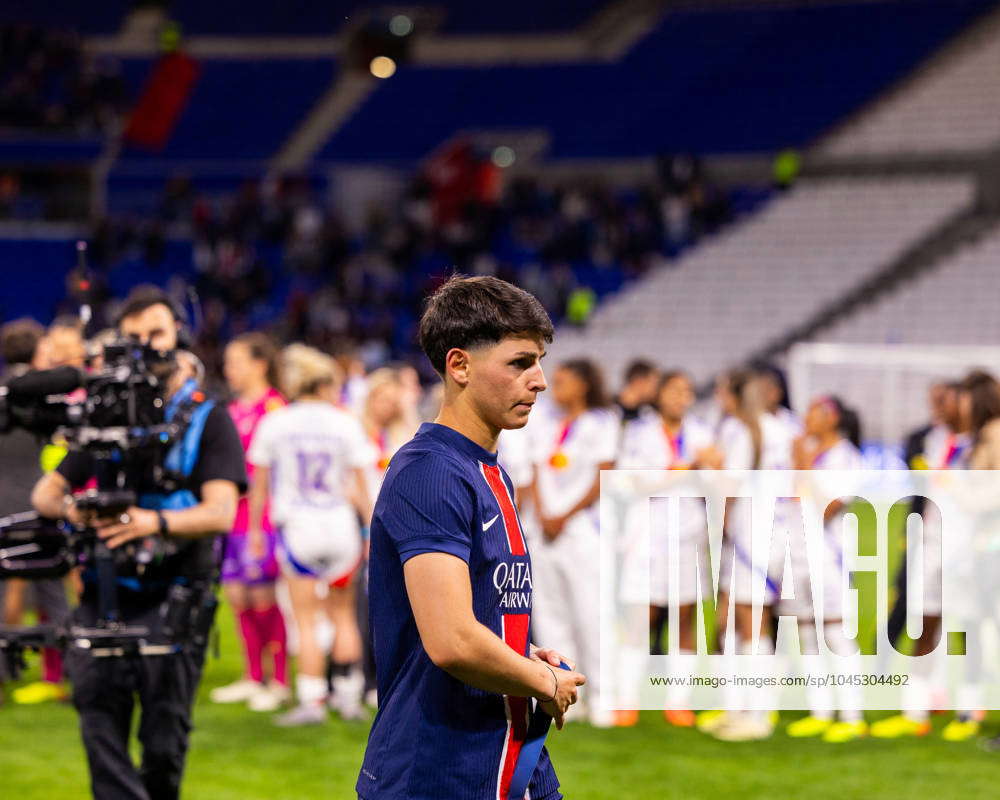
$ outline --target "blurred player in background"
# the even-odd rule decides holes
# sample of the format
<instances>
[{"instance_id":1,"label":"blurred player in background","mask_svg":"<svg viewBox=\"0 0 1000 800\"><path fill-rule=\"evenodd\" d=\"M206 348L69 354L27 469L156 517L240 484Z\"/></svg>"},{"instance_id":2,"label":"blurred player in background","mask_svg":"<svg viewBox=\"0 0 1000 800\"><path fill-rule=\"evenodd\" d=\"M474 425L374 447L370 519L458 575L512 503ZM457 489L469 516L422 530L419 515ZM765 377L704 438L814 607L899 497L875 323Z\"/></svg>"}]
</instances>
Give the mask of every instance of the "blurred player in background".
<instances>
[{"instance_id":1,"label":"blurred player in background","mask_svg":"<svg viewBox=\"0 0 1000 800\"><path fill-rule=\"evenodd\" d=\"M22 624L26 606L25 597L32 602L40 621L61 625L68 619L70 611L67 599L67 587L74 580L74 576L66 578L45 578L28 581L13 580L8 598L7 617L9 623ZM68 366L83 370L86 360L86 345L83 335L83 325L77 317L63 314L54 320L38 343L34 361L38 369L47 369ZM21 686L12 692L12 698L16 703L31 704L63 699L68 695L63 683L63 658L60 648L47 647L42 649L42 680ZM37 459L44 474L57 468L67 453L66 441L56 436L42 447ZM81 388L70 396L70 400L79 400L85 394Z\"/></svg>"},{"instance_id":2,"label":"blurred player in background","mask_svg":"<svg viewBox=\"0 0 1000 800\"><path fill-rule=\"evenodd\" d=\"M578 653L581 671L590 676L593 696L599 694L599 640L598 633L599 537L598 501L600 490L600 469L612 469L617 455L619 425L616 416L608 408L601 371L594 363L583 358L562 363L553 374L552 397L555 407L548 416L539 418L531 431L536 460L532 494L541 532L535 552L535 623L539 638L560 651ZM586 704L590 723L604 728L613 724L613 715L598 708L595 702Z\"/></svg>"},{"instance_id":3,"label":"blurred player in background","mask_svg":"<svg viewBox=\"0 0 1000 800\"><path fill-rule=\"evenodd\" d=\"M370 498L376 497L392 456L417 430L403 405L404 388L399 371L385 367L374 371L367 377L367 393L364 401L361 419L364 430L371 444L373 458L365 471Z\"/></svg>"},{"instance_id":4,"label":"blurred player in background","mask_svg":"<svg viewBox=\"0 0 1000 800\"><path fill-rule=\"evenodd\" d=\"M371 449L359 421L334 405L340 394L340 372L332 358L304 345L291 345L282 352L282 386L292 403L267 415L259 425L247 454L256 474L250 493L249 545L258 554L265 553L264 534L259 522L268 497L271 501L271 514L280 536L279 552L299 635L299 655L296 683L298 706L275 720L281 727L322 723L326 718L327 687L325 657L317 632L318 621L326 615L335 631L332 649L334 695L330 702L345 719L362 718L363 677L360 666L362 647L356 617L354 579L364 557L359 516L366 527L371 513L365 471L371 459Z\"/></svg>"},{"instance_id":5,"label":"blurred player in background","mask_svg":"<svg viewBox=\"0 0 1000 800\"><path fill-rule=\"evenodd\" d=\"M932 466L932 460L936 458L942 442L947 441L949 437L958 433L961 426L957 384L937 380L928 390L929 423L912 432L906 436L903 449L903 458L906 465L912 470L936 469L938 465ZM896 642L904 630L907 616L907 562L904 535L902 552L895 580L896 597L887 622L887 634L889 642ZM922 514L924 507L923 497L914 497L911 503L911 513Z\"/></svg>"},{"instance_id":6,"label":"blurred player in background","mask_svg":"<svg viewBox=\"0 0 1000 800\"><path fill-rule=\"evenodd\" d=\"M799 470L858 470L864 467L860 449L861 435L859 416L836 396L824 396L813 400L805 417L804 434L795 440L793 450L794 467ZM833 652L850 661L840 668L848 674L861 674L860 655L851 652L852 646L843 633L844 621L857 625L844 601L842 537L844 513L848 510L840 500L834 500L825 510L823 581L824 638ZM819 737L829 743L842 743L866 736L869 731L862 714L862 688L847 683L836 687L837 701L834 705L834 691L829 687L808 686L806 691L810 708L809 715L790 724L786 731L792 738ZM812 640L804 643L807 651L814 651L819 634L814 625L802 624L800 634ZM839 721L834 721L834 707L839 709ZM792 552L792 561L804 555ZM807 561L803 561L802 571L808 571Z\"/></svg>"},{"instance_id":7,"label":"blurred player in background","mask_svg":"<svg viewBox=\"0 0 1000 800\"><path fill-rule=\"evenodd\" d=\"M788 428L766 411L760 376L751 369L738 369L722 374L716 383L715 398L723 415L715 438L723 468L742 470L787 468L790 464L791 439ZM777 599L775 587L766 574L755 575L755 570L764 571L753 564L749 504L743 499L727 504L724 535L731 546L723 547L723 561L719 573L719 631L726 636L730 598L734 604L735 647L737 653L750 653L756 639L759 653L773 652L774 640L769 626L770 608ZM773 732L777 714L760 711L708 711L698 715L698 728L726 741L743 741L767 738ZM766 589L760 630L754 630L752 584L764 580ZM730 690L729 705L733 707L741 705L742 692L736 687Z\"/></svg>"},{"instance_id":8,"label":"blurred player in background","mask_svg":"<svg viewBox=\"0 0 1000 800\"><path fill-rule=\"evenodd\" d=\"M404 385L400 370L386 367L375 370L367 377L367 392L361 421L365 432L372 444L370 461L365 468L368 496L373 499L377 497L392 455L416 433L416 425L412 422L417 402L409 402L411 396ZM366 698L370 705L376 704L374 656L368 628L368 592L367 569L365 569L358 594L358 623L363 641L364 653L363 663L366 693L371 693ZM365 537L367 547L367 527Z\"/></svg>"},{"instance_id":9,"label":"blurred player in background","mask_svg":"<svg viewBox=\"0 0 1000 800\"><path fill-rule=\"evenodd\" d=\"M765 412L771 415L788 428L792 439L802 433L802 422L792 409L790 403L787 382L784 372L777 366L768 362L763 362L752 365L759 383L761 395L761 404Z\"/></svg>"},{"instance_id":10,"label":"blurred player in background","mask_svg":"<svg viewBox=\"0 0 1000 800\"><path fill-rule=\"evenodd\" d=\"M279 572L275 551L276 538L266 505L261 511L262 517L255 523L260 529L260 541L254 549L249 546L247 533L250 527L248 499L240 498L233 530L225 539L221 576L226 598L236 617L238 630L243 642L247 674L237 682L214 689L209 697L216 703L246 702L254 711L272 711L291 698L287 670L287 639L285 623L275 595L275 585ZM276 386L278 379L277 348L265 334L249 333L235 338L225 349L224 370L227 384L234 397L228 408L239 433L245 451L249 448L254 432L265 415L286 405ZM264 651L272 650L273 664L269 682L265 682ZM251 484L254 478L253 464L247 463L247 469Z\"/></svg>"},{"instance_id":11,"label":"blurred player in background","mask_svg":"<svg viewBox=\"0 0 1000 800\"><path fill-rule=\"evenodd\" d=\"M680 370L667 370L660 379L653 396L655 406L643 410L625 426L617 466L622 468L667 469L679 470L718 466L711 429L689 412L696 398L693 383L688 374ZM682 521L678 560L681 565L678 592L679 614L679 645L681 654L693 654L695 650L694 610L698 592L694 570L687 568L694 564L700 544L705 541L704 515ZM650 627L654 654L664 653L661 642L667 619L670 566L667 550L668 544L665 526L653 526L649 569ZM696 724L693 711L673 709L664 712L667 721L674 725L687 727ZM644 582L625 572L622 579L623 587L642 586ZM617 717L619 724L635 724L637 712L624 712ZM708 563L702 553L701 563Z\"/></svg>"},{"instance_id":12,"label":"blurred player in background","mask_svg":"<svg viewBox=\"0 0 1000 800\"><path fill-rule=\"evenodd\" d=\"M0 434L0 469L3 477L0 481L0 517L22 512L30 508L31 489L42 473L39 458L43 443L35 434L17 427ZM0 351L6 368L0 379L0 384L25 374L33 369L46 330L34 320L25 318L8 322L0 328ZM21 624L22 619L26 581L19 579L0 579L0 624ZM0 685L8 678L4 659L0 659Z\"/></svg>"},{"instance_id":13,"label":"blurred player in background","mask_svg":"<svg viewBox=\"0 0 1000 800\"><path fill-rule=\"evenodd\" d=\"M643 359L636 359L627 366L624 375L624 382L615 400L621 414L622 425L637 418L643 409L648 407L654 403L660 377L658 368L650 361Z\"/></svg>"},{"instance_id":14,"label":"blurred player in background","mask_svg":"<svg viewBox=\"0 0 1000 800\"><path fill-rule=\"evenodd\" d=\"M959 399L961 418L967 422L970 441L970 451L968 457L968 468L976 470L1000 470L1000 385L993 375L976 369L960 383ZM981 706L982 698L980 691L966 689L965 696L959 694L956 699L956 716L941 733L944 739L952 741L962 741L978 734L981 722L985 716ZM965 676L970 683L979 680L981 668L977 663L964 665L968 672ZM1000 737L994 737L983 742L985 749L995 752L1000 750ZM995 609L984 609L979 617L988 619L995 613ZM995 511L992 522L982 527L995 528ZM990 498L995 505L996 498ZM982 659L982 653L975 656ZM989 566L995 569L995 563Z\"/></svg>"},{"instance_id":15,"label":"blurred player in background","mask_svg":"<svg viewBox=\"0 0 1000 800\"><path fill-rule=\"evenodd\" d=\"M917 467L933 469L995 469L1000 467L1000 429L994 420L1000 415L1000 393L993 375L976 369L960 383L946 386L939 399L941 424L934 425L926 435ZM927 735L931 730L929 715L934 695L927 675L917 673L912 676L903 696L904 713L874 722L870 732L878 738L895 738ZM956 715L941 732L946 741L963 741L978 735L984 714L979 706L983 699L975 687L966 681L955 698ZM939 592L924 591L921 604L923 613L921 633L914 646L915 655L926 655L937 646L941 636L942 606ZM938 525L926 525L923 530L923 586L940 585L942 578L942 553L948 542L942 541ZM963 660L964 678L974 678L979 666L971 660ZM990 612L984 609L974 616L987 617ZM951 559L954 564L956 554L952 551Z\"/></svg>"}]
</instances>

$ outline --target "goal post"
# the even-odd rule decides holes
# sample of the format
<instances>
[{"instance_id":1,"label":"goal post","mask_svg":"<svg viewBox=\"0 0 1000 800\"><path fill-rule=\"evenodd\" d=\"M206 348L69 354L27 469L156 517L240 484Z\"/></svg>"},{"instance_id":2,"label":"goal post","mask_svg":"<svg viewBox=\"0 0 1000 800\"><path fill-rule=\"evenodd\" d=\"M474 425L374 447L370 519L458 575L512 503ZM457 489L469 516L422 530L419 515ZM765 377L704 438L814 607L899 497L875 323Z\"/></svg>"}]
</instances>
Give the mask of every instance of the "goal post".
<instances>
[{"instance_id":1,"label":"goal post","mask_svg":"<svg viewBox=\"0 0 1000 800\"><path fill-rule=\"evenodd\" d=\"M934 381L959 381L970 369L981 368L1000 376L1000 346L888 344L800 343L790 349L786 363L792 406L799 414L804 413L811 399L820 394L836 394L848 405L857 410L861 420L863 439L891 446L900 444L908 433L926 424L929 420L928 389Z\"/></svg>"}]
</instances>

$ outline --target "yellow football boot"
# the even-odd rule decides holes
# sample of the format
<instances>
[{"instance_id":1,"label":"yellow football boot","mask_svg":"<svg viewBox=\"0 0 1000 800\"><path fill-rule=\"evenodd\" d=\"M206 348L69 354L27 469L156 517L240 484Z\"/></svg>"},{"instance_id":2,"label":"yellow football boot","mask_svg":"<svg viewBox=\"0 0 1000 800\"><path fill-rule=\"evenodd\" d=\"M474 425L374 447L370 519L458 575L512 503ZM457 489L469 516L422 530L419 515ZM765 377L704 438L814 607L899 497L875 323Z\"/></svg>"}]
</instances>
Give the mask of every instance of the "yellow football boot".
<instances>
[{"instance_id":1,"label":"yellow football boot","mask_svg":"<svg viewBox=\"0 0 1000 800\"><path fill-rule=\"evenodd\" d=\"M866 737L868 734L868 725L862 720L852 722L844 721L836 722L825 731L822 736L823 741L829 743L843 743Z\"/></svg>"},{"instance_id":2,"label":"yellow football boot","mask_svg":"<svg viewBox=\"0 0 1000 800\"><path fill-rule=\"evenodd\" d=\"M68 696L67 689L60 684L42 681L38 681L15 689L10 695L15 703L28 705L48 702L65 700Z\"/></svg>"},{"instance_id":3,"label":"yellow football boot","mask_svg":"<svg viewBox=\"0 0 1000 800\"><path fill-rule=\"evenodd\" d=\"M915 720L904 715L896 715L872 723L870 730L870 735L876 738L891 739L909 737L919 737L926 736L931 730L930 722Z\"/></svg>"},{"instance_id":4,"label":"yellow football boot","mask_svg":"<svg viewBox=\"0 0 1000 800\"><path fill-rule=\"evenodd\" d=\"M945 727L942 732L942 739L951 742L961 742L966 741L978 735L980 731L980 722L974 719L962 720L956 718L950 721Z\"/></svg>"},{"instance_id":5,"label":"yellow football boot","mask_svg":"<svg viewBox=\"0 0 1000 800\"><path fill-rule=\"evenodd\" d=\"M824 734L833 724L832 719L826 718L821 718L810 715L792 722L787 726L786 731L787 735L792 738L805 738L816 737Z\"/></svg>"}]
</instances>

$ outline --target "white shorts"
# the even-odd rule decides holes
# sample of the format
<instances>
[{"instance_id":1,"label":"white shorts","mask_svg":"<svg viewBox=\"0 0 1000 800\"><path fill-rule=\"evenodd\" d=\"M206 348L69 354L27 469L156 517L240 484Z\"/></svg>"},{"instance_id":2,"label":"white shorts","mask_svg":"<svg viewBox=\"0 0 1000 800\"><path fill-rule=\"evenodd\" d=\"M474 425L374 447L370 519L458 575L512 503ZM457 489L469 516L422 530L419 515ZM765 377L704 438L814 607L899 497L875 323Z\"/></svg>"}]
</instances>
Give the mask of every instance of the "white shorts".
<instances>
[{"instance_id":1,"label":"white shorts","mask_svg":"<svg viewBox=\"0 0 1000 800\"><path fill-rule=\"evenodd\" d=\"M357 569L362 559L362 539L357 515L353 507L345 505L328 510L297 514L281 524L279 530L280 539L279 559L286 574L316 578L332 585L344 584Z\"/></svg>"}]
</instances>

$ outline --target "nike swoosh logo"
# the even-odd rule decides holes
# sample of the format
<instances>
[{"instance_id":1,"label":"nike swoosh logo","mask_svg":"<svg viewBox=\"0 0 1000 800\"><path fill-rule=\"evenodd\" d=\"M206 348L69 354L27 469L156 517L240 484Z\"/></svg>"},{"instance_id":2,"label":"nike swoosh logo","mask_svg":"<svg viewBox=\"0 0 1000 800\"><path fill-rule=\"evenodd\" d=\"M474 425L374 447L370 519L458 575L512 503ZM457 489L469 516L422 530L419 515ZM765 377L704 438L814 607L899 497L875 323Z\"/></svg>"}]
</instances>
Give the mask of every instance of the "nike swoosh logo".
<instances>
[{"instance_id":1,"label":"nike swoosh logo","mask_svg":"<svg viewBox=\"0 0 1000 800\"><path fill-rule=\"evenodd\" d=\"M482 524L482 530L485 532L495 523L499 516L497 513L491 520L487 522Z\"/></svg>"}]
</instances>

